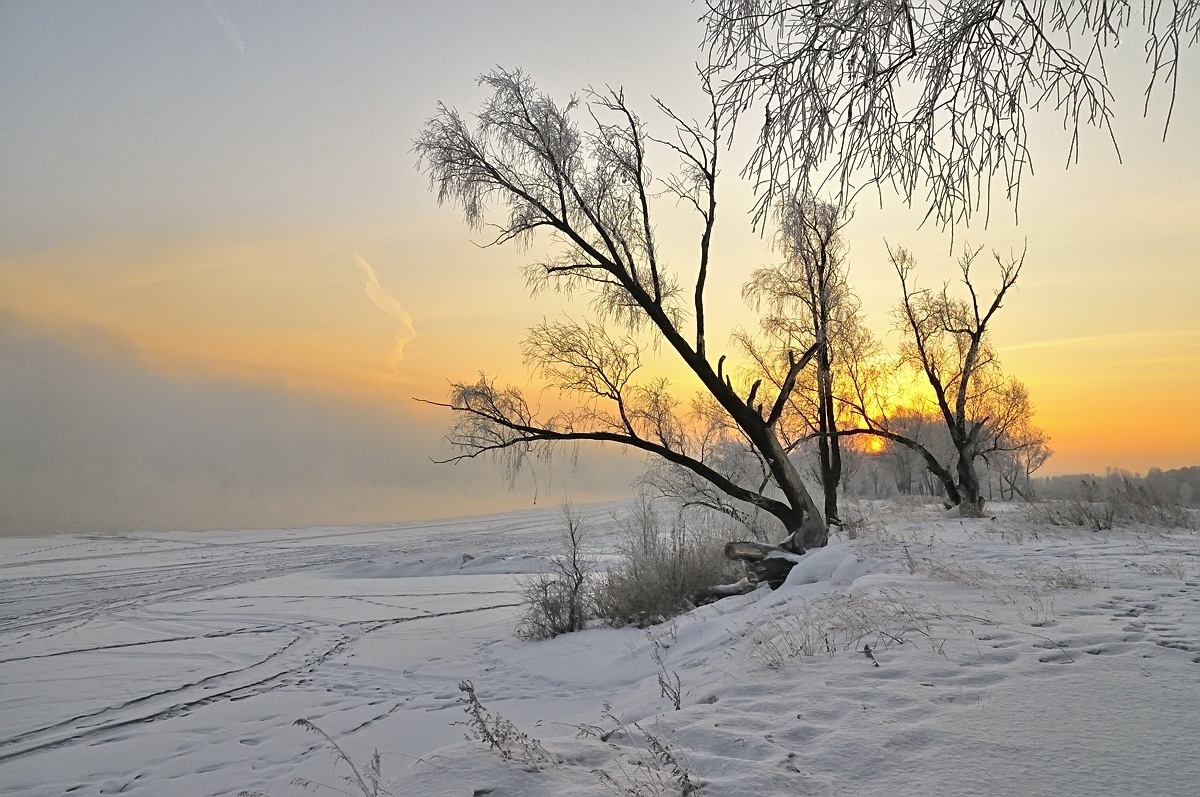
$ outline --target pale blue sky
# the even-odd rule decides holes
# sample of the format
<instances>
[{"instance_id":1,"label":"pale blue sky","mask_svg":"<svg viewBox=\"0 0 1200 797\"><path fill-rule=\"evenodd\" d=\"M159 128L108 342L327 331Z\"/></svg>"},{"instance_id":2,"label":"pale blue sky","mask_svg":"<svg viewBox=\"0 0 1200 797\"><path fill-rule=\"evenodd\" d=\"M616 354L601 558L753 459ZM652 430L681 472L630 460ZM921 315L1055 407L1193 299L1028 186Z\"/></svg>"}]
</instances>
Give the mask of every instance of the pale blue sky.
<instances>
[{"instance_id":1,"label":"pale blue sky","mask_svg":"<svg viewBox=\"0 0 1200 797\"><path fill-rule=\"evenodd\" d=\"M9 110L0 121L0 170L6 185L0 197L0 245L8 252L42 248L80 237L330 224L429 211L428 195L414 171L409 143L440 100L474 106L476 75L498 64L526 68L548 89L563 94L606 81L670 94L682 82L691 94L691 63L700 57L697 12L689 3L435 2L263 2L124 0L112 3L16 1L0 3L0 102Z\"/></svg>"}]
</instances>

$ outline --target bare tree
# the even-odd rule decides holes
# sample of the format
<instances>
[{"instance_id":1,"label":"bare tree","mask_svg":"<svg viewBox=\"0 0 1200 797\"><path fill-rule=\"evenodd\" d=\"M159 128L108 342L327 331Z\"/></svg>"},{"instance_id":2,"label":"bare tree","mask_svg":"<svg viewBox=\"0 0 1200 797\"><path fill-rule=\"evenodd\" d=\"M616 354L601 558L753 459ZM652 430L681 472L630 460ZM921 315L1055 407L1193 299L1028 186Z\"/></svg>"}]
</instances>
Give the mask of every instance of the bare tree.
<instances>
[{"instance_id":1,"label":"bare tree","mask_svg":"<svg viewBox=\"0 0 1200 797\"><path fill-rule=\"evenodd\" d=\"M766 312L759 321L766 338L765 345L742 334L741 343L754 358L764 376L780 386L788 370L783 353L818 341L815 373L799 382L788 403L789 416L796 416L804 433L791 433L791 446L810 438L815 439L827 521L834 524L839 517L837 497L843 466L838 431L839 407L835 399L835 375L843 369L842 360L860 354L855 348L865 331L859 319L860 303L848 284L844 230L852 216L845 208L804 195L780 204L778 242L784 258L780 264L755 270L742 293L756 310Z\"/></svg>"},{"instance_id":2,"label":"bare tree","mask_svg":"<svg viewBox=\"0 0 1200 797\"><path fill-rule=\"evenodd\" d=\"M948 462L954 451L946 437L945 427L937 417L904 407L892 408L880 408L878 414L871 416L867 424L868 428L882 429L893 437L885 438L878 456L890 472L897 491L902 494L936 494L942 480L935 477L929 482L933 473L928 467L928 460L931 456L937 463Z\"/></svg>"},{"instance_id":3,"label":"bare tree","mask_svg":"<svg viewBox=\"0 0 1200 797\"><path fill-rule=\"evenodd\" d=\"M1113 2L1105 0L857 0L708 0L704 18L712 71L725 79L721 93L733 119L758 106L764 115L757 146L747 168L758 186L757 220L763 221L779 194L828 188L843 201L868 185L890 185L906 200L927 202L928 215L945 227L989 209L994 182L1015 205L1023 177L1033 167L1026 131L1028 112L1046 109L1061 114L1070 139L1068 162L1078 157L1080 128L1091 125L1111 134L1114 101L1105 56L1140 24L1148 69L1144 113L1157 83L1170 94L1164 136L1175 103L1180 52L1200 39L1200 0Z\"/></svg>"},{"instance_id":4,"label":"bare tree","mask_svg":"<svg viewBox=\"0 0 1200 797\"><path fill-rule=\"evenodd\" d=\"M968 517L982 513L983 502L976 462L1000 447L1008 434L1033 413L1023 384L1004 376L988 339L988 327L1007 294L1017 282L1025 257L1003 260L995 254L1001 280L989 303L982 302L970 272L981 250L967 248L958 263L968 298L952 297L948 283L939 291L917 288L911 277L916 262L905 248L889 248L889 254L902 286L902 300L896 311L897 326L907 336L900 349L901 362L915 370L932 391L935 411L941 418L953 447L953 462L939 456L928 443L897 430L878 400L869 405L866 391L860 387L854 398L848 399L865 426L842 434L873 434L920 454L927 468L941 483L948 501Z\"/></svg>"},{"instance_id":5,"label":"bare tree","mask_svg":"<svg viewBox=\"0 0 1200 797\"><path fill-rule=\"evenodd\" d=\"M1053 454L1048 435L1031 421L1032 409L1013 413L1016 419L1012 426L996 437L992 452L985 457L990 470L994 470L1000 482L1001 497L1011 500L1017 497L1027 500L1034 500L1035 496L1032 476Z\"/></svg>"},{"instance_id":6,"label":"bare tree","mask_svg":"<svg viewBox=\"0 0 1200 797\"><path fill-rule=\"evenodd\" d=\"M783 545L793 550L826 543L826 527L776 431L798 376L818 350L788 353L789 367L779 389L764 389L761 380L747 386L708 355L705 291L717 205L715 190L723 118L709 83L704 81L712 112L704 123L686 122L659 102L675 133L669 139L652 139L619 90L591 94L585 107L575 99L561 107L539 92L524 73L496 70L480 79L493 92L478 114L474 129L455 111L442 106L415 141L415 148L440 202L459 204L469 225L483 229L487 208L499 206L506 217L495 222L495 243L527 241L541 231L558 245L554 255L526 267L526 280L533 293L548 289L586 294L596 315L595 322L547 321L529 330L524 346L525 359L539 377L574 400L574 405L542 418L516 387L499 387L491 377L453 385L448 406L458 417L447 436L461 459L498 453L512 471L556 444L583 441L611 442L648 452L697 477L721 493L776 517L790 533ZM700 223L696 270L687 291L661 258L651 211L659 187L696 212ZM673 352L704 386L697 419L671 393L665 379L642 379L642 354L648 344ZM714 456L731 437L745 443L763 480L748 485ZM655 182L646 161L648 145L666 147L682 164L676 172ZM592 125L582 132L573 117L585 109ZM705 426L704 413L720 420Z\"/></svg>"}]
</instances>

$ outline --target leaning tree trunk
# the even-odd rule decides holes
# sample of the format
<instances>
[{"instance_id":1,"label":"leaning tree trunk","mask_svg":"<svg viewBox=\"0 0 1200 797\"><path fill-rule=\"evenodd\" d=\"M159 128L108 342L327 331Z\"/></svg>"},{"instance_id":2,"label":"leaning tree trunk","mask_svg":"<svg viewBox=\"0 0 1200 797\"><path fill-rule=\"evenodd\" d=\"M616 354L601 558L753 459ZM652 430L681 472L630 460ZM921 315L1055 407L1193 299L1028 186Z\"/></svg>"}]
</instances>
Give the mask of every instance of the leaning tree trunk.
<instances>
[{"instance_id":1,"label":"leaning tree trunk","mask_svg":"<svg viewBox=\"0 0 1200 797\"><path fill-rule=\"evenodd\" d=\"M796 509L786 517L780 517L789 535L778 545L783 549L801 555L807 548L824 547L828 541L828 528L815 504L809 499L802 509ZM795 473L795 478L799 481L799 475Z\"/></svg>"},{"instance_id":2,"label":"leaning tree trunk","mask_svg":"<svg viewBox=\"0 0 1200 797\"><path fill-rule=\"evenodd\" d=\"M815 503L804 486L800 476L772 429L762 428L761 440L756 441L757 448L766 456L768 466L777 485L783 493L791 511L775 515L784 525L789 537L780 543L780 547L798 554L809 548L826 546L828 539L828 528Z\"/></svg>"}]
</instances>

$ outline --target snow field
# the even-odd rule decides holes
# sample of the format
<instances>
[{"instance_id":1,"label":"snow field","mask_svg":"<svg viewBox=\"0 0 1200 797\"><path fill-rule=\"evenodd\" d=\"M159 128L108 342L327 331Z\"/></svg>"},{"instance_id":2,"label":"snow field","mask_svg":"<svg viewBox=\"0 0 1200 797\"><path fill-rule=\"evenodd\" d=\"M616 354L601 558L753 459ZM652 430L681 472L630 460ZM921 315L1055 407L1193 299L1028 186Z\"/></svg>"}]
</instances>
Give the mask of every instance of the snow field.
<instances>
[{"instance_id":1,"label":"snow field","mask_svg":"<svg viewBox=\"0 0 1200 797\"><path fill-rule=\"evenodd\" d=\"M927 507L879 505L851 539L808 553L782 588L722 600L652 629L598 629L531 644L511 637L521 574L538 568L536 557L550 552L559 515L554 509L394 527L0 540L0 792L16 794L224 795L250 789L279 797L304 793L289 782L296 776L344 788L324 741L291 725L299 716L313 721L362 764L377 747L395 795L515 795L680 794L676 765L703 794L1191 795L1200 791L1200 540L1194 531L1141 529L1098 533L1036 525L1022 511L1003 511L995 519L959 520ZM543 744L555 761L532 768L464 738L461 680L471 680L483 705ZM601 550L613 542L612 506L584 507ZM679 685L679 711L662 683Z\"/></svg>"}]
</instances>

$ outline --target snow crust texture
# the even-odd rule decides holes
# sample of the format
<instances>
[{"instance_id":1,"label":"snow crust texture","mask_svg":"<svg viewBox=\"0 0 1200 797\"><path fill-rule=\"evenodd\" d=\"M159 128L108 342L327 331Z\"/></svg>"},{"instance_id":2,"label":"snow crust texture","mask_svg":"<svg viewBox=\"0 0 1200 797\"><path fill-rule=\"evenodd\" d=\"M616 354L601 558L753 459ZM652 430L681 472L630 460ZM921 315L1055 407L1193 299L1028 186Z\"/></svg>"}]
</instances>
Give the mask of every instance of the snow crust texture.
<instances>
[{"instance_id":1,"label":"snow crust texture","mask_svg":"<svg viewBox=\"0 0 1200 797\"><path fill-rule=\"evenodd\" d=\"M1194 795L1200 793L1200 538L1191 530L1126 529L1100 533L1039 526L1017 508L977 521L945 517L933 507L869 505L857 535L804 555L781 589L730 597L651 629L597 629L532 644L512 637L523 573L534 572L553 547L560 516L553 510L384 527L0 539L0 793L26 795L230 795L246 789L278 797L303 794L294 777L347 789L324 740L292 724L306 717L364 765L378 748L388 786L395 795L526 795L681 794L698 787L700 795ZM510 760L465 735L459 682L469 680L484 705L546 748L550 761ZM614 506L583 507L599 555L615 546Z\"/></svg>"}]
</instances>

